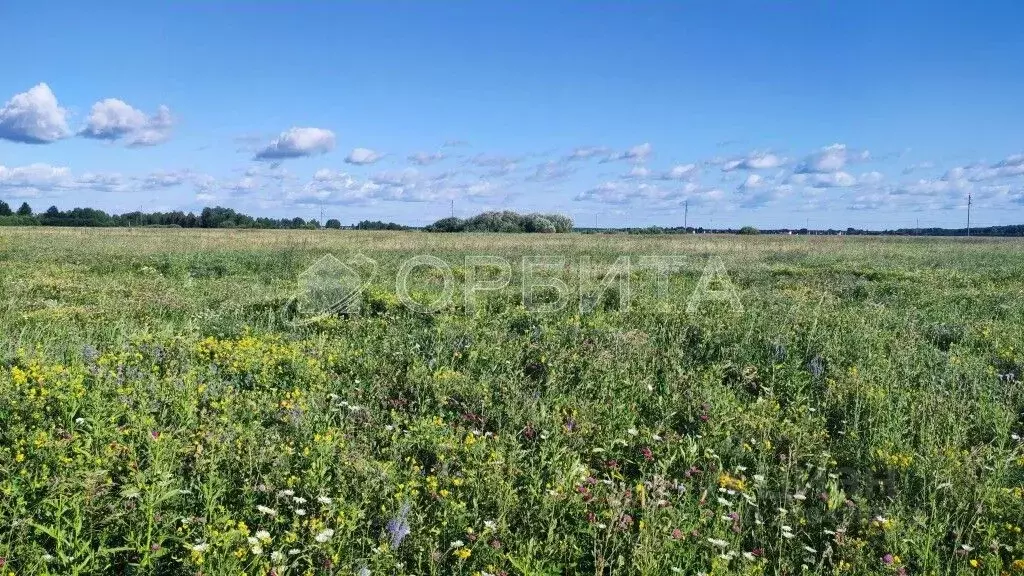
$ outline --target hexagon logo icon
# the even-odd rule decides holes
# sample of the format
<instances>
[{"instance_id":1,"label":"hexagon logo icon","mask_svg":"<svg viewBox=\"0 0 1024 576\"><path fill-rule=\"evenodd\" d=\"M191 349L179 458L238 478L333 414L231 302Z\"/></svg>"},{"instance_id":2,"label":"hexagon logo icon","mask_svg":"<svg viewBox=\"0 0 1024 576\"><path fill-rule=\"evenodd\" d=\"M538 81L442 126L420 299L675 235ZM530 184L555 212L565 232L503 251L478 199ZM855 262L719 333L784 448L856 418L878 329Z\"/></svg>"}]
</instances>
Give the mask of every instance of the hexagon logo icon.
<instances>
[{"instance_id":1,"label":"hexagon logo icon","mask_svg":"<svg viewBox=\"0 0 1024 576\"><path fill-rule=\"evenodd\" d=\"M362 254L358 254L347 262L343 262L333 255L329 254L320 258L298 275L297 282L298 286L295 299L297 304L300 322L307 322L334 315L356 314L360 311L362 290L368 285L376 271L376 262Z\"/></svg>"}]
</instances>

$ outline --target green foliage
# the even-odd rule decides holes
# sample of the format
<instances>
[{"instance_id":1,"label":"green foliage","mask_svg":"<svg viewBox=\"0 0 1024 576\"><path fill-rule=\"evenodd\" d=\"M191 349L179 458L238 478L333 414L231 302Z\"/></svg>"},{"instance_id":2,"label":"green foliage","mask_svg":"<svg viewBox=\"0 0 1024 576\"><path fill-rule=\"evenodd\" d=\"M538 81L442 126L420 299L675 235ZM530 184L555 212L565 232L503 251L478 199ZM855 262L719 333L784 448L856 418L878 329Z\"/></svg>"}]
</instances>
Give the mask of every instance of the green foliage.
<instances>
[{"instance_id":1,"label":"green foliage","mask_svg":"<svg viewBox=\"0 0 1024 576\"><path fill-rule=\"evenodd\" d=\"M325 228L330 229L341 229L341 222L337 219L328 219L325 225Z\"/></svg>"},{"instance_id":2,"label":"green foliage","mask_svg":"<svg viewBox=\"0 0 1024 576\"><path fill-rule=\"evenodd\" d=\"M572 220L564 215L554 214L542 214L534 213L523 215L510 211L492 211L482 213L465 220L455 217L448 217L437 221L425 228L428 232L488 232L511 233L562 233L571 232L573 227Z\"/></svg>"},{"instance_id":3,"label":"green foliage","mask_svg":"<svg viewBox=\"0 0 1024 576\"><path fill-rule=\"evenodd\" d=\"M27 202L23 202L19 207L16 214L19 216L32 216L33 212L31 207Z\"/></svg>"},{"instance_id":4,"label":"green foliage","mask_svg":"<svg viewBox=\"0 0 1024 576\"><path fill-rule=\"evenodd\" d=\"M0 471L1 574L94 574L227 575L370 574L645 575L680 574L1019 574L1024 566L1024 254L1014 242L897 239L706 236L452 235L286 231L3 229L0 235ZM485 294L472 314L462 308L469 254L502 255L517 269L524 255L565 255L566 263L549 271L596 307L539 313L524 308L520 278ZM359 252L377 260L377 274L362 294L360 309L303 322L296 304L297 276L325 255ZM396 291L395 276L408 257L429 253L453 264L455 301L434 315L408 309ZM741 313L711 304L690 315L684 309L711 257L720 257L744 305ZM636 267L629 290L593 291L618 255L636 254L676 256L679 265L665 274ZM445 279L428 268L410 276L412 294L439 294Z\"/></svg>"},{"instance_id":5,"label":"green foliage","mask_svg":"<svg viewBox=\"0 0 1024 576\"><path fill-rule=\"evenodd\" d=\"M752 226L744 226L739 229L738 234L743 235L756 235L760 233L756 227Z\"/></svg>"}]
</instances>

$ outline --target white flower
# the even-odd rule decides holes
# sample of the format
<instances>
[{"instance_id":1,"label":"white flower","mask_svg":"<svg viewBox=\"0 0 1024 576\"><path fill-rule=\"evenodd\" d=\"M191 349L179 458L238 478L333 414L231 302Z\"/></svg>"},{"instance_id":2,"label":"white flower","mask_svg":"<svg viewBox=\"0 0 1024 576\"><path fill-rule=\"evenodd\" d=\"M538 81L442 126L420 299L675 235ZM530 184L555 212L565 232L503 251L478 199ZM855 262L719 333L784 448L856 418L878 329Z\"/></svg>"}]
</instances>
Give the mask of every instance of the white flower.
<instances>
[{"instance_id":1,"label":"white flower","mask_svg":"<svg viewBox=\"0 0 1024 576\"><path fill-rule=\"evenodd\" d=\"M717 547L724 548L728 547L728 541L720 539L708 538L708 542Z\"/></svg>"},{"instance_id":2,"label":"white flower","mask_svg":"<svg viewBox=\"0 0 1024 576\"><path fill-rule=\"evenodd\" d=\"M295 514L299 516L305 516L306 514L306 510L300 508L295 510Z\"/></svg>"},{"instance_id":3,"label":"white flower","mask_svg":"<svg viewBox=\"0 0 1024 576\"><path fill-rule=\"evenodd\" d=\"M284 554L279 551L275 551L273 552L272 552L270 557L273 562L279 562L283 561L285 557Z\"/></svg>"},{"instance_id":4,"label":"white flower","mask_svg":"<svg viewBox=\"0 0 1024 576\"><path fill-rule=\"evenodd\" d=\"M319 503L326 505L330 505L333 501L332 498L325 496L319 496L317 499Z\"/></svg>"},{"instance_id":5,"label":"white flower","mask_svg":"<svg viewBox=\"0 0 1024 576\"><path fill-rule=\"evenodd\" d=\"M308 502L305 498L296 496L297 497L293 497L293 501L297 504L304 504Z\"/></svg>"},{"instance_id":6,"label":"white flower","mask_svg":"<svg viewBox=\"0 0 1024 576\"><path fill-rule=\"evenodd\" d=\"M638 430L635 428L629 428L627 431L628 434L632 436L637 436L638 434Z\"/></svg>"},{"instance_id":7,"label":"white flower","mask_svg":"<svg viewBox=\"0 0 1024 576\"><path fill-rule=\"evenodd\" d=\"M260 530L255 533L255 538L261 542L268 542L271 540L271 536L269 532L265 530Z\"/></svg>"},{"instance_id":8,"label":"white flower","mask_svg":"<svg viewBox=\"0 0 1024 576\"><path fill-rule=\"evenodd\" d=\"M277 515L277 511L271 508L261 505L257 505L257 510L262 513L273 517Z\"/></svg>"},{"instance_id":9,"label":"white flower","mask_svg":"<svg viewBox=\"0 0 1024 576\"><path fill-rule=\"evenodd\" d=\"M205 542L201 542L203 543L198 543L192 546L191 548L192 552L201 553L205 552L209 547L209 544Z\"/></svg>"},{"instance_id":10,"label":"white flower","mask_svg":"<svg viewBox=\"0 0 1024 576\"><path fill-rule=\"evenodd\" d=\"M492 531L496 529L496 522L492 520L487 520L483 522L485 530Z\"/></svg>"},{"instance_id":11,"label":"white flower","mask_svg":"<svg viewBox=\"0 0 1024 576\"><path fill-rule=\"evenodd\" d=\"M798 492L793 495L793 498L800 501L806 500L806 496L804 493Z\"/></svg>"},{"instance_id":12,"label":"white flower","mask_svg":"<svg viewBox=\"0 0 1024 576\"><path fill-rule=\"evenodd\" d=\"M285 489L278 492L278 496L284 496L289 497L294 496L294 491L290 489Z\"/></svg>"},{"instance_id":13,"label":"white flower","mask_svg":"<svg viewBox=\"0 0 1024 576\"><path fill-rule=\"evenodd\" d=\"M315 536L315 540L319 543L325 543L331 539L334 534L334 530L328 528L320 532Z\"/></svg>"},{"instance_id":14,"label":"white flower","mask_svg":"<svg viewBox=\"0 0 1024 576\"><path fill-rule=\"evenodd\" d=\"M464 542L460 540L456 540L450 544L451 546L452 547L457 549L465 546Z\"/></svg>"},{"instance_id":15,"label":"white flower","mask_svg":"<svg viewBox=\"0 0 1024 576\"><path fill-rule=\"evenodd\" d=\"M301 549L293 548L288 550L288 554L293 556L301 553Z\"/></svg>"},{"instance_id":16,"label":"white flower","mask_svg":"<svg viewBox=\"0 0 1024 576\"><path fill-rule=\"evenodd\" d=\"M812 554L816 554L817 553L816 549L813 548L809 546L804 546L804 550Z\"/></svg>"},{"instance_id":17,"label":"white flower","mask_svg":"<svg viewBox=\"0 0 1024 576\"><path fill-rule=\"evenodd\" d=\"M731 506L731 502L721 497L718 497L717 500L718 503L724 506Z\"/></svg>"},{"instance_id":18,"label":"white flower","mask_svg":"<svg viewBox=\"0 0 1024 576\"><path fill-rule=\"evenodd\" d=\"M750 552L743 552L743 556L746 560L751 561L755 560L755 556Z\"/></svg>"},{"instance_id":19,"label":"white flower","mask_svg":"<svg viewBox=\"0 0 1024 576\"><path fill-rule=\"evenodd\" d=\"M356 576L371 576L371 572L368 568L364 566L358 571Z\"/></svg>"},{"instance_id":20,"label":"white flower","mask_svg":"<svg viewBox=\"0 0 1024 576\"><path fill-rule=\"evenodd\" d=\"M652 440L657 441L661 441L662 439L662 437L660 435L656 434L652 434Z\"/></svg>"},{"instance_id":21,"label":"white flower","mask_svg":"<svg viewBox=\"0 0 1024 576\"><path fill-rule=\"evenodd\" d=\"M47 553L42 556L43 561L48 563L53 561L55 557Z\"/></svg>"}]
</instances>

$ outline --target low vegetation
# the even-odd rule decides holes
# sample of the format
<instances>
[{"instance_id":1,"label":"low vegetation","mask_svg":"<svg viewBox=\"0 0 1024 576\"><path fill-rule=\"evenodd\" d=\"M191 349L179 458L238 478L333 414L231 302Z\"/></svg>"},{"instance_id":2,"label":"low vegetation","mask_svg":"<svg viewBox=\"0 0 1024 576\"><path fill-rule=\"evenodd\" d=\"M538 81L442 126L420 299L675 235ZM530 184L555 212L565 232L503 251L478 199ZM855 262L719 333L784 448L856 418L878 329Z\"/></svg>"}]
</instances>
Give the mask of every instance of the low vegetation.
<instances>
[{"instance_id":1,"label":"low vegetation","mask_svg":"<svg viewBox=\"0 0 1024 576\"><path fill-rule=\"evenodd\" d=\"M0 550L0 574L292 575L317 574L555 575L560 574L1024 574L1024 393L1024 253L1015 241L753 236L466 235L284 231L10 228L0 231ZM359 252L377 263L354 313L314 315L301 304L301 274L328 253L347 263ZM559 294L546 279L528 283L525 298L519 271L537 255L550 257L542 277L565 281L570 304L542 311ZM424 253L450 264L409 269L407 291L395 290L402 264ZM504 288L463 295L467 281L500 281L502 258L513 272ZM632 256L629 289L614 276L601 292L601 281L624 255ZM643 266L640 256L673 256L670 267ZM738 301L706 298L731 286ZM442 299L432 314L412 309ZM444 301L444 282L451 282L455 297ZM466 256L493 255L485 266Z\"/></svg>"}]
</instances>

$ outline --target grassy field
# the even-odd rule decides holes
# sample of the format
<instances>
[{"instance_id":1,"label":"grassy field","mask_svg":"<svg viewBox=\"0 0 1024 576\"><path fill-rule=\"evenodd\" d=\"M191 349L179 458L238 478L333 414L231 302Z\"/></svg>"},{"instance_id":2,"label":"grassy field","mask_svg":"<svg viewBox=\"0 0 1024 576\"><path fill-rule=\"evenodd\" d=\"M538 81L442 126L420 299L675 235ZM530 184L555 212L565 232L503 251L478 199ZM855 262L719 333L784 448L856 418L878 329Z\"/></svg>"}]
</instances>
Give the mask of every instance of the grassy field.
<instances>
[{"instance_id":1,"label":"grassy field","mask_svg":"<svg viewBox=\"0 0 1024 576\"><path fill-rule=\"evenodd\" d=\"M0 574L254 574L506 574L1024 574L1024 243L1008 240L789 237L538 235L432 235L418 232L234 231L0 228ZM357 253L367 257L357 312L323 315L304 290L303 272L329 253L346 262ZM554 266L523 287L523 257L553 258ZM418 254L440 258L449 268L416 267L400 288L403 264ZM507 280L506 288L478 292L467 309L464 290L471 280ZM620 274L598 293L603 277L629 256L628 290ZM551 311L558 295L549 276L564 282L569 304ZM673 257L664 270L640 265L650 256ZM492 256L489 266L475 266L467 257Z\"/></svg>"}]
</instances>

